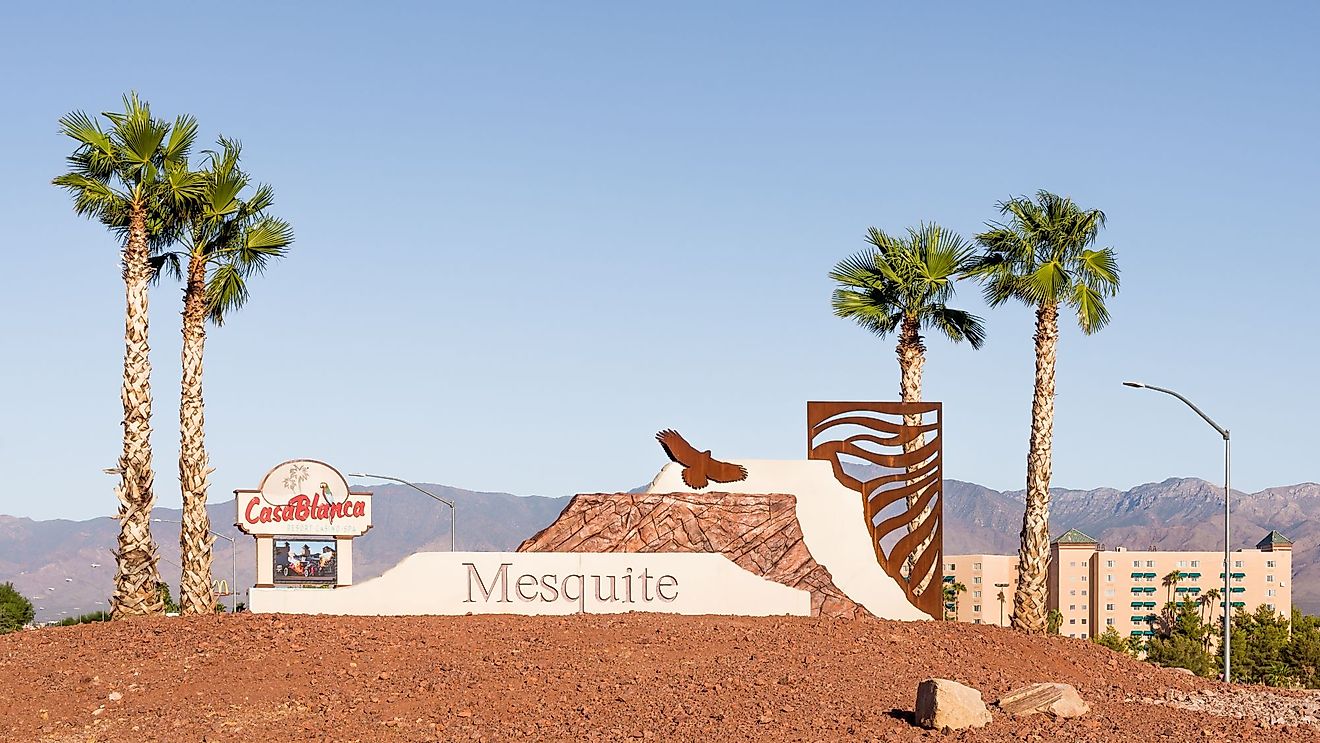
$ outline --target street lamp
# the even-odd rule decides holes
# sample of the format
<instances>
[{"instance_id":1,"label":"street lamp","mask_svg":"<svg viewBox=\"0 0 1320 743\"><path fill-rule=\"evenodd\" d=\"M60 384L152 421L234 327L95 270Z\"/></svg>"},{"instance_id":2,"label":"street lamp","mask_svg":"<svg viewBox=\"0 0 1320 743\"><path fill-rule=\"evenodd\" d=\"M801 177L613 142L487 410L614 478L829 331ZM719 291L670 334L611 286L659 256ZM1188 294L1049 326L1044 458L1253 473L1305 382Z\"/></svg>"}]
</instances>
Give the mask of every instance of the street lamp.
<instances>
[{"instance_id":1,"label":"street lamp","mask_svg":"<svg viewBox=\"0 0 1320 743\"><path fill-rule=\"evenodd\" d=\"M1000 626L1005 626L1004 612L1005 596L1004 589L1009 587L1009 583L997 583L993 584L999 589L998 595L998 599L1000 606Z\"/></svg>"},{"instance_id":2,"label":"street lamp","mask_svg":"<svg viewBox=\"0 0 1320 743\"><path fill-rule=\"evenodd\" d=\"M226 535L208 529L209 533L217 537L228 541L231 545L231 570L232 570L230 590L231 602L231 613L236 613L236 594L237 590L236 569L236 548L234 539ZM182 522L158 518L152 518L151 521L161 523L168 523L180 525L182 528Z\"/></svg>"},{"instance_id":3,"label":"street lamp","mask_svg":"<svg viewBox=\"0 0 1320 743\"><path fill-rule=\"evenodd\" d=\"M1225 682L1230 682L1231 628L1231 582L1232 578L1230 528L1231 470L1231 443L1229 430L1220 426L1188 399L1175 391L1134 381L1123 381L1124 386L1142 389L1148 389L1170 395L1180 400L1189 407L1221 436L1224 442L1225 468L1224 501L1224 583L1225 589L1223 643L1223 673Z\"/></svg>"},{"instance_id":4,"label":"street lamp","mask_svg":"<svg viewBox=\"0 0 1320 743\"><path fill-rule=\"evenodd\" d=\"M456 532L455 528L456 522L456 510L454 501L445 499L430 492L411 482L395 477L375 474L349 473L349 477L367 478L391 481L404 485L420 492L448 506L451 510L451 552L455 552Z\"/></svg>"}]
</instances>

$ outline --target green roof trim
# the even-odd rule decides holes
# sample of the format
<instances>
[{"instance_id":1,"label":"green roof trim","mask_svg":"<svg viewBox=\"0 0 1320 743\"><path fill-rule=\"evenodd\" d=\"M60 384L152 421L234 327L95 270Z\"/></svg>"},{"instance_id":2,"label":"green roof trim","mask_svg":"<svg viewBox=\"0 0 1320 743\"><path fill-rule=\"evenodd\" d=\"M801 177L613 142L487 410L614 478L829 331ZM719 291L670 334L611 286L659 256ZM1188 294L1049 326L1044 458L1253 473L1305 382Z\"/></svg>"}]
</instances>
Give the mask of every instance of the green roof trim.
<instances>
[{"instance_id":1,"label":"green roof trim","mask_svg":"<svg viewBox=\"0 0 1320 743\"><path fill-rule=\"evenodd\" d=\"M1097 540L1076 529L1070 529L1054 540L1053 544L1098 544Z\"/></svg>"},{"instance_id":2,"label":"green roof trim","mask_svg":"<svg viewBox=\"0 0 1320 743\"><path fill-rule=\"evenodd\" d=\"M1293 546L1293 541L1284 536L1276 530L1271 530L1257 545L1258 550L1274 546Z\"/></svg>"}]
</instances>

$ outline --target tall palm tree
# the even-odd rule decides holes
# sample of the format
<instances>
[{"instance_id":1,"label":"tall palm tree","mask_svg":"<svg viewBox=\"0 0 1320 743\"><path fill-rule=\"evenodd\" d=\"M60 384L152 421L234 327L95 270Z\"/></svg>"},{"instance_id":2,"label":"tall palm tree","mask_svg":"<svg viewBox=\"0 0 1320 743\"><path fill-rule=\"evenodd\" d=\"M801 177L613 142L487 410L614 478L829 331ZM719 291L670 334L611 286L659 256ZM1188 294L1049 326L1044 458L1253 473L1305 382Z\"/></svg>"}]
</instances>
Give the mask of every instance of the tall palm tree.
<instances>
[{"instance_id":1,"label":"tall palm tree","mask_svg":"<svg viewBox=\"0 0 1320 743\"><path fill-rule=\"evenodd\" d=\"M1103 211L1082 209L1070 199L1041 190L1034 199L1018 196L998 205L1007 223L992 223L976 239L986 250L970 273L983 282L985 298L994 307L1015 299L1035 308L1035 375L1027 468L1027 488L1020 547L1020 578L1014 600L1014 627L1032 634L1046 631L1046 583L1049 552L1049 515L1056 356L1059 333L1059 307L1072 308L1081 329L1087 335L1100 331L1111 319L1104 300L1117 294L1120 274L1113 249L1092 249L1105 222Z\"/></svg>"},{"instance_id":2,"label":"tall palm tree","mask_svg":"<svg viewBox=\"0 0 1320 743\"><path fill-rule=\"evenodd\" d=\"M838 285L832 295L832 307L837 317L851 319L882 338L897 333L896 351L900 372L899 394L904 402L922 401L922 374L926 349L922 332L934 330L955 342L967 341L973 348L981 348L986 336L981 318L947 305L955 293L954 281L973 266L975 251L960 236L935 224L922 224L917 229L909 228L906 236L891 236L872 226L865 237L871 247L838 263L828 276ZM905 567L909 572L928 545L929 539L910 554ZM924 444L924 435L904 444L905 453L917 452ZM912 508L923 495L919 492L907 496L908 508ZM929 514L927 510L912 521L909 528L917 528ZM905 425L920 426L920 416L905 416Z\"/></svg>"},{"instance_id":3,"label":"tall palm tree","mask_svg":"<svg viewBox=\"0 0 1320 743\"><path fill-rule=\"evenodd\" d=\"M213 542L206 506L210 469L205 446L203 379L206 322L222 325L227 314L240 308L248 299L247 279L265 269L269 261L283 256L294 239L290 224L267 213L275 198L271 186L260 184L248 195L249 177L240 167L241 143L221 137L218 151L207 151L204 193L190 213L187 231L182 240L186 251L162 254L161 267L184 276L184 291L179 468L183 505L180 536L181 567L180 604L182 613L210 614L215 609L210 580ZM180 266L186 257L186 269Z\"/></svg>"},{"instance_id":4,"label":"tall palm tree","mask_svg":"<svg viewBox=\"0 0 1320 743\"><path fill-rule=\"evenodd\" d=\"M148 285L153 272L152 253L177 237L182 215L201 193L202 179L189 170L188 156L196 134L196 121L190 116L178 116L172 124L152 117L149 105L132 92L123 98L124 111L102 114L108 126L78 110L60 119L60 132L75 141L74 153L66 159L70 170L52 181L73 195L75 213L103 222L122 242L121 261L125 293L125 346L121 398L123 409L123 444L118 468L121 479L116 491L120 525L112 614L115 618L163 611L156 587L158 580L156 546L150 533L150 515L154 502L150 424L152 400L150 388Z\"/></svg>"}]
</instances>

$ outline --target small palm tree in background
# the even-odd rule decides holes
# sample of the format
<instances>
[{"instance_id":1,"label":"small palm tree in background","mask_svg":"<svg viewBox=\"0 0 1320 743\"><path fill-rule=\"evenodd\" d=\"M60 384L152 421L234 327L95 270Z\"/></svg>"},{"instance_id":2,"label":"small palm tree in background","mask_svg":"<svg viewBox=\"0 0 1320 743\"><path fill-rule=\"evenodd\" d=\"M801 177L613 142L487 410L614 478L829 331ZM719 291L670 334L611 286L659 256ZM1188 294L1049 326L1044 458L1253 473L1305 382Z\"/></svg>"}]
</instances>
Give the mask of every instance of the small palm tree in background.
<instances>
[{"instance_id":1,"label":"small palm tree in background","mask_svg":"<svg viewBox=\"0 0 1320 743\"><path fill-rule=\"evenodd\" d=\"M959 583L944 583L944 618L953 620L957 623L958 615L958 603L962 594L968 593L968 587ZM953 610L953 616L949 615L949 610Z\"/></svg>"},{"instance_id":2,"label":"small palm tree in background","mask_svg":"<svg viewBox=\"0 0 1320 743\"><path fill-rule=\"evenodd\" d=\"M188 157L198 128L193 117L179 116L172 124L152 117L149 105L131 93L123 98L124 111L102 114L108 126L79 110L60 119L60 132L74 141L75 149L67 160L70 170L52 181L73 195L75 213L100 221L121 240L121 271L125 287L125 349L122 384L123 428L122 451L119 461L118 516L121 527L116 550L117 566L111 612L114 617L162 612L156 550L150 529L150 515L154 504L152 456L150 433L152 399L150 387L148 285L153 274L152 255L178 237L186 212L203 192L202 178L189 170Z\"/></svg>"},{"instance_id":3,"label":"small palm tree in background","mask_svg":"<svg viewBox=\"0 0 1320 743\"><path fill-rule=\"evenodd\" d=\"M865 238L871 247L838 263L828 276L838 284L833 293L832 306L836 316L851 319L882 338L896 333L898 337L896 350L900 373L899 396L905 403L922 401L922 374L925 358L923 331L934 330L954 342L966 341L978 350L986 339L982 319L965 311L947 306L955 294L954 281L974 264L975 250L954 232L931 223L915 229L909 228L905 236L891 236L872 226ZM910 571L927 546L929 539L909 554L904 569ZM904 444L905 453L915 452L924 445L924 435ZM922 495L919 491L906 496L907 507L913 508ZM916 529L928 515L929 508L910 523L909 528ZM920 416L905 416L905 425L920 426Z\"/></svg>"},{"instance_id":4,"label":"small palm tree in background","mask_svg":"<svg viewBox=\"0 0 1320 743\"><path fill-rule=\"evenodd\" d=\"M1057 609L1051 609L1046 616L1046 630L1048 634L1060 635L1063 622L1063 614Z\"/></svg>"},{"instance_id":5,"label":"small palm tree in background","mask_svg":"<svg viewBox=\"0 0 1320 743\"><path fill-rule=\"evenodd\" d=\"M218 151L208 151L203 175L206 183L202 197L190 212L182 252L162 254L158 261L161 267L184 277L179 470L183 504L180 537L181 568L180 607L182 613L211 614L216 608L211 586L212 542L206 504L210 469L205 444L203 381L206 322L222 325L226 315L242 307L250 296L246 280L265 269L270 261L284 256L294 237L290 224L267 213L275 198L271 186L260 184L248 195L249 177L240 167L241 145L235 140L220 138Z\"/></svg>"},{"instance_id":6,"label":"small palm tree in background","mask_svg":"<svg viewBox=\"0 0 1320 743\"><path fill-rule=\"evenodd\" d=\"M1168 603L1173 604L1174 600L1173 595L1178 585L1185 577L1183 573L1179 570L1175 569L1163 577L1162 582L1167 589Z\"/></svg>"},{"instance_id":7,"label":"small palm tree in background","mask_svg":"<svg viewBox=\"0 0 1320 743\"><path fill-rule=\"evenodd\" d=\"M1197 599L1200 606L1202 614L1202 622L1208 626L1210 613L1217 608L1216 603L1221 602L1223 595L1219 589L1211 589ZM1208 653L1214 632L1207 632L1203 640L1204 646Z\"/></svg>"},{"instance_id":8,"label":"small palm tree in background","mask_svg":"<svg viewBox=\"0 0 1320 743\"><path fill-rule=\"evenodd\" d=\"M1014 299L1037 309L1034 338L1036 362L1027 468L1027 487L1020 548L1020 578L1014 600L1013 627L1031 633L1046 631L1046 583L1049 552L1049 516L1056 363L1060 306L1072 309L1084 334L1099 332L1111 319L1104 300L1117 294L1120 274L1113 249L1092 249L1105 222L1103 211L1082 209L1070 199L1041 190L1033 200L1019 196L998 205L1008 222L992 224L976 238L986 251L969 273L983 282L986 301L995 307Z\"/></svg>"}]
</instances>

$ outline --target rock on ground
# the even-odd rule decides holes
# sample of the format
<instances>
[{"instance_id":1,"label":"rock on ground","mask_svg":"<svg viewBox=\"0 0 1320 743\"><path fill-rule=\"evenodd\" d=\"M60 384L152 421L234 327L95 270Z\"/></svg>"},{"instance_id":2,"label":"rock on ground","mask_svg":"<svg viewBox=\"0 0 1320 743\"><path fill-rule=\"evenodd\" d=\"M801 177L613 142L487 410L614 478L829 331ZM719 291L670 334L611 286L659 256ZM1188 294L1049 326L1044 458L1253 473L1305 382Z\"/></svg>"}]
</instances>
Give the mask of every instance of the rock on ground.
<instances>
[{"instance_id":1,"label":"rock on ground","mask_svg":"<svg viewBox=\"0 0 1320 743\"><path fill-rule=\"evenodd\" d=\"M983 727L992 721L992 717L985 705L980 691L948 679L927 679L918 684L914 716L916 724L926 728L941 730L958 730Z\"/></svg>"}]
</instances>

